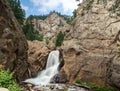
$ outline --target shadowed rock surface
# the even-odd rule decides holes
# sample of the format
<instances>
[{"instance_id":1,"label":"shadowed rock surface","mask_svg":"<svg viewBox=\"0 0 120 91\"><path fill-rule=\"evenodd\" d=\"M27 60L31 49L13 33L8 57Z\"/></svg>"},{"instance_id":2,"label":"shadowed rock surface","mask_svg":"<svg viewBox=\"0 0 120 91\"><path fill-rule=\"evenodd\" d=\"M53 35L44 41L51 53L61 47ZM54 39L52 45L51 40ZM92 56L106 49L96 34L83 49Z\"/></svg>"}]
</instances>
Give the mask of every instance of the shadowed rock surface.
<instances>
[{"instance_id":1,"label":"shadowed rock surface","mask_svg":"<svg viewBox=\"0 0 120 91\"><path fill-rule=\"evenodd\" d=\"M16 77L18 81L20 81L26 78L27 76L27 70L28 66L27 59L27 53L28 47L26 39L19 24L18 23L7 1L8 0L0 0L0 13L1 11L0 16L0 64L5 68L15 72L15 77Z\"/></svg>"}]
</instances>

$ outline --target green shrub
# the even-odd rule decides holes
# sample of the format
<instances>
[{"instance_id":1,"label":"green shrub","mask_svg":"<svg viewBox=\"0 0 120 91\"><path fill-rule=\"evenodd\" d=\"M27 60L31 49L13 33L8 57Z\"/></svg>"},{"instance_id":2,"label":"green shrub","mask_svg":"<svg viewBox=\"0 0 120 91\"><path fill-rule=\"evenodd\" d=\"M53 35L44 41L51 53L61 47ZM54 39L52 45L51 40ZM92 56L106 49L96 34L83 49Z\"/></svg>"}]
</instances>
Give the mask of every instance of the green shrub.
<instances>
[{"instance_id":1,"label":"green shrub","mask_svg":"<svg viewBox=\"0 0 120 91\"><path fill-rule=\"evenodd\" d=\"M94 91L118 91L116 89L111 87L99 86L93 83L88 83L87 86L88 86Z\"/></svg>"},{"instance_id":2,"label":"green shrub","mask_svg":"<svg viewBox=\"0 0 120 91\"><path fill-rule=\"evenodd\" d=\"M75 82L78 84L82 84L83 82L81 80L77 79Z\"/></svg>"},{"instance_id":3,"label":"green shrub","mask_svg":"<svg viewBox=\"0 0 120 91\"><path fill-rule=\"evenodd\" d=\"M9 89L9 91L21 91L21 89L14 79L13 78L13 73L9 73L11 72L7 70L8 71L2 70L0 70L0 87L4 87Z\"/></svg>"},{"instance_id":4,"label":"green shrub","mask_svg":"<svg viewBox=\"0 0 120 91\"><path fill-rule=\"evenodd\" d=\"M49 41L47 37L45 41L48 46L49 42Z\"/></svg>"},{"instance_id":5,"label":"green shrub","mask_svg":"<svg viewBox=\"0 0 120 91\"><path fill-rule=\"evenodd\" d=\"M35 40L42 41L43 41L43 35L41 34L35 34Z\"/></svg>"},{"instance_id":6,"label":"green shrub","mask_svg":"<svg viewBox=\"0 0 120 91\"><path fill-rule=\"evenodd\" d=\"M13 76L13 73L11 73L8 71L1 70L0 73L0 86L9 87L7 86L13 82L11 80Z\"/></svg>"},{"instance_id":7,"label":"green shrub","mask_svg":"<svg viewBox=\"0 0 120 91\"><path fill-rule=\"evenodd\" d=\"M11 84L10 83L8 89L11 91L22 91L19 86L19 85L14 82Z\"/></svg>"},{"instance_id":8,"label":"green shrub","mask_svg":"<svg viewBox=\"0 0 120 91\"><path fill-rule=\"evenodd\" d=\"M82 82L82 81L78 79L77 81L76 79L76 83L88 86L89 87L93 90L91 91L119 91L116 89L111 87L99 86L93 83L88 83Z\"/></svg>"},{"instance_id":9,"label":"green shrub","mask_svg":"<svg viewBox=\"0 0 120 91\"><path fill-rule=\"evenodd\" d=\"M64 88L64 91L68 91L68 88Z\"/></svg>"},{"instance_id":10,"label":"green shrub","mask_svg":"<svg viewBox=\"0 0 120 91\"><path fill-rule=\"evenodd\" d=\"M60 31L57 36L55 43L56 46L61 46L62 43L64 39L65 33L64 33L61 31Z\"/></svg>"}]
</instances>

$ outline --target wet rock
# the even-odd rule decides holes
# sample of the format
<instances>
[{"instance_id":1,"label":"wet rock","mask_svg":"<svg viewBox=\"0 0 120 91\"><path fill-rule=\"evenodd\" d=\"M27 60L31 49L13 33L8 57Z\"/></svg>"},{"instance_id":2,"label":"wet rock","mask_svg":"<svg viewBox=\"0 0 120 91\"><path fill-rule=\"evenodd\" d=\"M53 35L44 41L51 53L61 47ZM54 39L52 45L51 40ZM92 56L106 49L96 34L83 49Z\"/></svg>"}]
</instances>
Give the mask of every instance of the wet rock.
<instances>
[{"instance_id":1,"label":"wet rock","mask_svg":"<svg viewBox=\"0 0 120 91\"><path fill-rule=\"evenodd\" d=\"M50 85L50 89L53 90L55 86L54 85Z\"/></svg>"},{"instance_id":2,"label":"wet rock","mask_svg":"<svg viewBox=\"0 0 120 91\"><path fill-rule=\"evenodd\" d=\"M44 86L39 86L41 87L35 88L33 87L31 91L33 90L34 91L64 91L66 89L68 91L91 91L89 89L81 88L83 87L76 86L72 84L51 84Z\"/></svg>"},{"instance_id":3,"label":"wet rock","mask_svg":"<svg viewBox=\"0 0 120 91\"><path fill-rule=\"evenodd\" d=\"M66 73L65 73L64 69L61 69L59 75L59 83L64 83L68 82L68 78Z\"/></svg>"}]
</instances>

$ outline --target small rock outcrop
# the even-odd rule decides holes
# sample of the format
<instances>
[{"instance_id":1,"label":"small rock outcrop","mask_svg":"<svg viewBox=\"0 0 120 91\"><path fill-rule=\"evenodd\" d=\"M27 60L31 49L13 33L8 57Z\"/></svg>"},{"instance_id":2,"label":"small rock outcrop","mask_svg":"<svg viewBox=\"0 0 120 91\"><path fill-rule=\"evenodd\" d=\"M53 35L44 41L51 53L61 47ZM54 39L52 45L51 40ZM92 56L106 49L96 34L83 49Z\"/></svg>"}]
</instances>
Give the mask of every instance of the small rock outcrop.
<instances>
[{"instance_id":1,"label":"small rock outcrop","mask_svg":"<svg viewBox=\"0 0 120 91\"><path fill-rule=\"evenodd\" d=\"M90 9L89 10L85 10L85 6L87 5L87 1L85 0L84 1L83 3L82 3L80 8L78 8L77 13L78 15L74 21L73 26L69 34L69 37L71 37L71 40L70 38L65 40L63 43L62 48L64 51L65 67L64 67L67 73L68 75L69 73L69 79L70 81L74 81L76 79L80 79L83 81L88 82L92 82L101 85L105 85L107 84L120 88L120 72L119 74L120 69L119 56L118 49L120 29L119 24L120 26L120 17L116 16L109 11L108 10L114 2L114 0L106 0L107 2L108 3L103 3L102 0L99 0L100 1L99 5L97 2L98 0L94 0L94 1L91 5Z\"/></svg>"},{"instance_id":2,"label":"small rock outcrop","mask_svg":"<svg viewBox=\"0 0 120 91\"><path fill-rule=\"evenodd\" d=\"M18 23L10 7L8 2L6 1L8 0L0 0L0 13L1 11L0 16L0 64L1 64L3 68L9 69L11 71L15 72L15 76L18 81L20 81L26 78L27 77L26 72L27 74L27 69L28 65L27 60L27 53L28 47L26 39L19 24Z\"/></svg>"}]
</instances>

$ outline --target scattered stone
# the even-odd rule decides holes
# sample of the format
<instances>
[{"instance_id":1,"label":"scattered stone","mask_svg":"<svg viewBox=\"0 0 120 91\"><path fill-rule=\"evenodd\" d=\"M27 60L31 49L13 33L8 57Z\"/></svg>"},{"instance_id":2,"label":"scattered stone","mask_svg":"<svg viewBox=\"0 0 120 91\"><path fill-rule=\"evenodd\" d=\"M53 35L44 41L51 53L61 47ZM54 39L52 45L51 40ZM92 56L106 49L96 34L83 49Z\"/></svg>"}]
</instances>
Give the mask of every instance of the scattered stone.
<instances>
[{"instance_id":1,"label":"scattered stone","mask_svg":"<svg viewBox=\"0 0 120 91\"><path fill-rule=\"evenodd\" d=\"M73 84L48 84L50 85L42 86L32 87L29 89L24 91L65 91L63 90L67 89L67 91L89 91L89 89L87 89L83 87L84 88L77 86L76 86Z\"/></svg>"},{"instance_id":2,"label":"scattered stone","mask_svg":"<svg viewBox=\"0 0 120 91\"><path fill-rule=\"evenodd\" d=\"M32 87L32 84L27 84L28 87Z\"/></svg>"},{"instance_id":3,"label":"scattered stone","mask_svg":"<svg viewBox=\"0 0 120 91\"><path fill-rule=\"evenodd\" d=\"M6 88L0 88L0 91L10 91Z\"/></svg>"},{"instance_id":4,"label":"scattered stone","mask_svg":"<svg viewBox=\"0 0 120 91\"><path fill-rule=\"evenodd\" d=\"M50 85L50 88L51 90L54 89L54 85Z\"/></svg>"}]
</instances>

